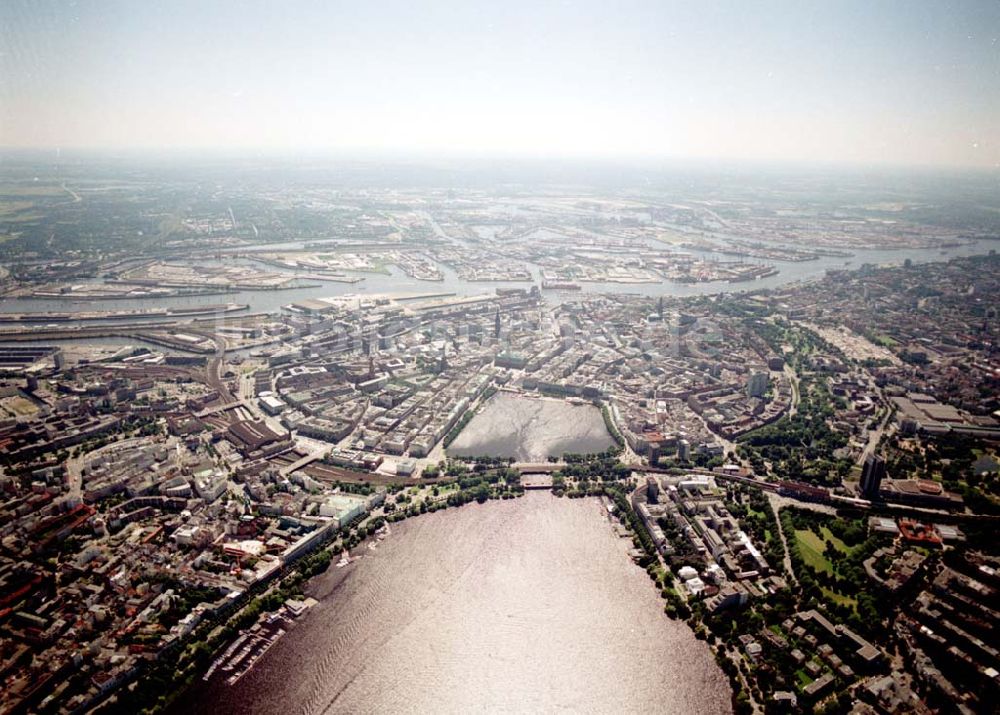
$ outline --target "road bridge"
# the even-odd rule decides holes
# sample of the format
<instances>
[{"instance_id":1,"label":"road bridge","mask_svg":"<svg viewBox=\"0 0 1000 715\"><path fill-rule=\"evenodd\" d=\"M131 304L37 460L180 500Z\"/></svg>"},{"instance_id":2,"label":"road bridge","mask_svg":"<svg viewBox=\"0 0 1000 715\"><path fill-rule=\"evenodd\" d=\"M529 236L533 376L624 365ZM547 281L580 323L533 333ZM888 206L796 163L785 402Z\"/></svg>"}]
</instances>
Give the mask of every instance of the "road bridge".
<instances>
[{"instance_id":1,"label":"road bridge","mask_svg":"<svg viewBox=\"0 0 1000 715\"><path fill-rule=\"evenodd\" d=\"M300 469L326 456L333 447L331 446L318 449L304 456L298 460L279 469L280 476L287 476Z\"/></svg>"}]
</instances>

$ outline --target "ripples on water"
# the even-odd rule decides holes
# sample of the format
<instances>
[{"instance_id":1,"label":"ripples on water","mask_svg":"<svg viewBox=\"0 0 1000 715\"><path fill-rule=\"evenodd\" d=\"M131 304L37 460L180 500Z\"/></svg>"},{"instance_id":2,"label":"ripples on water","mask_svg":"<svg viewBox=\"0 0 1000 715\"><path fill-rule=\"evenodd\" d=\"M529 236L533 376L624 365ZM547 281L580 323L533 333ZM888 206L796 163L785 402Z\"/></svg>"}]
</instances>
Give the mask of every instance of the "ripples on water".
<instances>
[{"instance_id":1,"label":"ripples on water","mask_svg":"<svg viewBox=\"0 0 1000 715\"><path fill-rule=\"evenodd\" d=\"M448 449L448 453L458 456L486 456L513 457L522 462L543 461L549 456L560 457L566 453L586 454L604 451L614 444L606 427L600 410L592 405L574 405L561 400L539 399L499 392L487 402L482 410L473 418Z\"/></svg>"},{"instance_id":2,"label":"ripples on water","mask_svg":"<svg viewBox=\"0 0 1000 715\"><path fill-rule=\"evenodd\" d=\"M730 711L730 688L706 644L697 640L683 623L670 621L662 612L662 601L645 573L627 558L628 541L616 537L598 499L564 500L536 491L516 500L468 506L422 516L393 526L393 534L372 553L345 569L332 568L312 584L312 595L322 599L234 688L219 684L191 693L182 706L184 712L224 713L491 712L591 712L722 713Z\"/></svg>"}]
</instances>

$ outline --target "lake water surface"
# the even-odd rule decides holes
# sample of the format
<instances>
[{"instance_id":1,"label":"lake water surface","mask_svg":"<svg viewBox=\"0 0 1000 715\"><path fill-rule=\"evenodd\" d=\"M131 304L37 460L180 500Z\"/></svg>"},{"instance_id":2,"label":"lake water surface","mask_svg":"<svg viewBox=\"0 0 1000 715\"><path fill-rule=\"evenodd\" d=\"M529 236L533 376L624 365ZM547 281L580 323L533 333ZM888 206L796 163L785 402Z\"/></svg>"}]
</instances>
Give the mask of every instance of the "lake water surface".
<instances>
[{"instance_id":1,"label":"lake water surface","mask_svg":"<svg viewBox=\"0 0 1000 715\"><path fill-rule=\"evenodd\" d=\"M600 410L592 405L574 405L562 400L533 398L500 392L487 402L448 448L448 453L457 456L480 456L513 457L520 462L544 462L548 456L560 457L566 453L584 454L602 452L614 444L607 430Z\"/></svg>"},{"instance_id":2,"label":"lake water surface","mask_svg":"<svg viewBox=\"0 0 1000 715\"><path fill-rule=\"evenodd\" d=\"M730 712L730 687L705 643L696 639L684 623L666 618L662 600L647 575L626 556L631 542L615 535L599 499L561 500L548 493L531 492L519 499L468 506L425 515L392 526L392 534L375 550L342 570L334 567L314 581L309 594L321 600L233 687L219 679L199 686L179 703L176 712L219 713L522 713L553 712L714 714Z\"/></svg>"}]
</instances>

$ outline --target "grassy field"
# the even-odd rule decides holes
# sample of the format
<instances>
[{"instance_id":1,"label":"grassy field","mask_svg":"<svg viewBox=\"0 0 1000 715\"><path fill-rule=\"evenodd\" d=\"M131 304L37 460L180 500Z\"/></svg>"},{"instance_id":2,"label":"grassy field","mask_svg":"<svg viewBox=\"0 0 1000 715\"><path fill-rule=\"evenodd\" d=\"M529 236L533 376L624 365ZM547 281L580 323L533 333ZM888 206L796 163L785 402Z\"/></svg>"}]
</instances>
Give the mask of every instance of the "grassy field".
<instances>
[{"instance_id":1,"label":"grassy field","mask_svg":"<svg viewBox=\"0 0 1000 715\"><path fill-rule=\"evenodd\" d=\"M811 530L796 530L795 535L803 561L818 571L824 571L832 574L834 569L831 563L824 555L827 541L830 541L837 550L846 555L851 553L856 547L849 546L832 534L827 527L822 526L819 534Z\"/></svg>"},{"instance_id":2,"label":"grassy field","mask_svg":"<svg viewBox=\"0 0 1000 715\"><path fill-rule=\"evenodd\" d=\"M823 539L811 530L795 530L795 536L802 559L806 565L811 566L819 572L833 573L832 563L822 554L826 547Z\"/></svg>"},{"instance_id":3,"label":"grassy field","mask_svg":"<svg viewBox=\"0 0 1000 715\"><path fill-rule=\"evenodd\" d=\"M857 600L853 597L837 593L826 587L821 587L822 592L826 598L835 603L849 607L856 610Z\"/></svg>"},{"instance_id":4,"label":"grassy field","mask_svg":"<svg viewBox=\"0 0 1000 715\"><path fill-rule=\"evenodd\" d=\"M854 551L856 547L851 547L847 545L833 534L825 525L821 529L822 538L824 542L828 540L832 542L835 548L845 555Z\"/></svg>"},{"instance_id":5,"label":"grassy field","mask_svg":"<svg viewBox=\"0 0 1000 715\"><path fill-rule=\"evenodd\" d=\"M14 417L33 415L38 412L38 407L28 399L18 396L13 396L2 401L2 407Z\"/></svg>"},{"instance_id":6,"label":"grassy field","mask_svg":"<svg viewBox=\"0 0 1000 715\"><path fill-rule=\"evenodd\" d=\"M795 537L803 562L820 572L835 574L834 566L829 559L824 556L827 539L831 542L837 550L845 554L851 553L856 547L849 547L842 541L834 536L827 527L822 526L819 534L811 530L795 530ZM856 610L857 599L848 595L840 594L822 585L822 594L830 601Z\"/></svg>"}]
</instances>

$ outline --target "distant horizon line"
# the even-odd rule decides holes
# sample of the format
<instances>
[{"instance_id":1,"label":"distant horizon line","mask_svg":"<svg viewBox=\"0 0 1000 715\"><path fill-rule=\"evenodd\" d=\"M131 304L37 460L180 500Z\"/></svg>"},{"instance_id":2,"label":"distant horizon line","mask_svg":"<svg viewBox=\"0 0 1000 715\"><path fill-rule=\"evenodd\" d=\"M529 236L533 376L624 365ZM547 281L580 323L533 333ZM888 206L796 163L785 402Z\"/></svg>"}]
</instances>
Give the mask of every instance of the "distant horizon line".
<instances>
[{"instance_id":1,"label":"distant horizon line","mask_svg":"<svg viewBox=\"0 0 1000 715\"><path fill-rule=\"evenodd\" d=\"M131 159L140 158L157 160L242 161L262 160L294 162L323 161L379 162L400 163L452 162L567 165L578 164L594 166L605 165L640 168L789 169L817 169L851 171L891 171L959 173L992 173L1000 170L1000 164L922 164L891 162L866 162L854 160L724 157L665 155L542 154L525 152L478 152L415 150L398 150L375 148L350 149L333 147L311 148L274 148L218 146L160 147L132 146L128 147L60 146L0 146L0 166L7 157L29 157L51 161L53 153L60 159Z\"/></svg>"}]
</instances>

